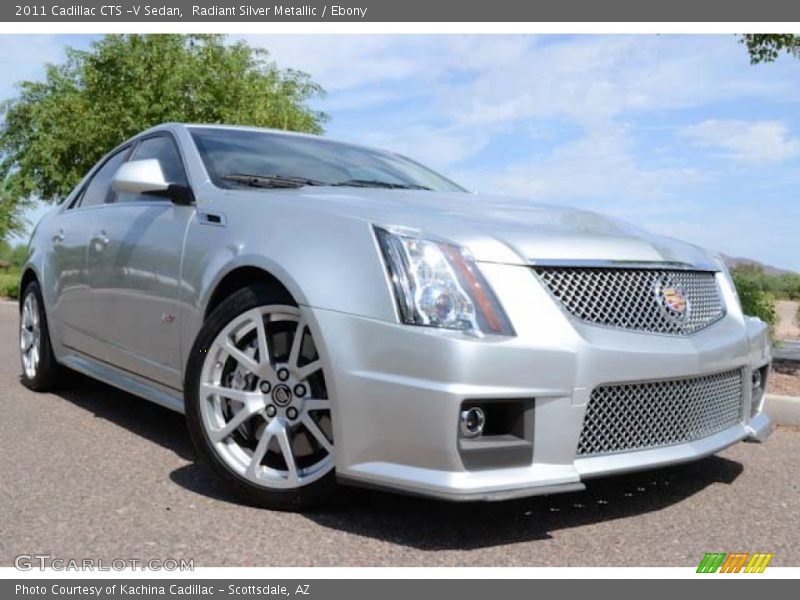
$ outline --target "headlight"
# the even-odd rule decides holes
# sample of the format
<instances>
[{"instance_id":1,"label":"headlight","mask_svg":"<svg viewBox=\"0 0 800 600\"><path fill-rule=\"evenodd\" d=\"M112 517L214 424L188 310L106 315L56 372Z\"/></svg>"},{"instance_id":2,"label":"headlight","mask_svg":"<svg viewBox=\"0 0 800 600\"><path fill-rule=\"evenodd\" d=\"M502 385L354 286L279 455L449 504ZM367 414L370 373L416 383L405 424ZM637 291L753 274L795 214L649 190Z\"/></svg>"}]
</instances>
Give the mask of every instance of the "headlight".
<instances>
[{"instance_id":1,"label":"headlight","mask_svg":"<svg viewBox=\"0 0 800 600\"><path fill-rule=\"evenodd\" d=\"M467 249L442 241L422 238L412 233L399 230L390 230L376 226L375 231L395 294L401 321L409 324L459 330L477 334L488 333L515 336L513 328L493 292L481 274Z\"/></svg>"}]
</instances>

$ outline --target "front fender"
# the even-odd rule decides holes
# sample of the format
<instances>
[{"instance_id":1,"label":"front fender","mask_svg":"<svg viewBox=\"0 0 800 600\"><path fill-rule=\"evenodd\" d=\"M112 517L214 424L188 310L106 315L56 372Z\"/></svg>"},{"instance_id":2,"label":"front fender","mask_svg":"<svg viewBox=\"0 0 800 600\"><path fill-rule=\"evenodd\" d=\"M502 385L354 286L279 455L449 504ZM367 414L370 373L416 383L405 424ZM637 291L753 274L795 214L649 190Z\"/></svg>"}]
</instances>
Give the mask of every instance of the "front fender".
<instances>
[{"instance_id":1,"label":"front fender","mask_svg":"<svg viewBox=\"0 0 800 600\"><path fill-rule=\"evenodd\" d=\"M183 355L187 356L203 322L208 304L216 288L226 275L241 267L254 267L264 270L280 281L300 305L388 321L396 321L394 302L371 225L368 221L330 214L322 216L313 211L303 212L280 201L271 202L266 197L258 207L238 200L217 199L212 205L198 206L198 212L211 211L222 215L221 224L210 224L196 217L190 224L184 244L181 299L184 312L182 334Z\"/></svg>"},{"instance_id":2,"label":"front fender","mask_svg":"<svg viewBox=\"0 0 800 600\"><path fill-rule=\"evenodd\" d=\"M746 316L744 320L747 329L747 333L751 366L757 368L769 363L771 359L771 345L769 337L769 327L764 321L756 317L752 317Z\"/></svg>"}]
</instances>

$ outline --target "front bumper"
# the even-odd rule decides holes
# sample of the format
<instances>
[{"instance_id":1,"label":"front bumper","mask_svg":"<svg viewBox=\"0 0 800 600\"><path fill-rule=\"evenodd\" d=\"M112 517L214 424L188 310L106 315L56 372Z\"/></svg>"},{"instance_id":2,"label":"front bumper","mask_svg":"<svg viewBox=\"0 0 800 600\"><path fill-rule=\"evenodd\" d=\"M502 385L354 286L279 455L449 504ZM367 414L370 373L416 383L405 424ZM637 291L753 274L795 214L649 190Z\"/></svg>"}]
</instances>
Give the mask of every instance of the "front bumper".
<instances>
[{"instance_id":1,"label":"front bumper","mask_svg":"<svg viewBox=\"0 0 800 600\"><path fill-rule=\"evenodd\" d=\"M500 298L518 336L474 338L459 333L408 326L306 307L308 322L323 351L328 388L332 401L337 475L344 482L457 500L490 500L584 489L582 481L591 477L669 465L705 457L741 440L762 441L772 428L763 410L751 417L750 385L743 385L741 420L727 429L687 443L605 455L578 457L576 453L590 391L602 384L684 378L739 369L746 384L753 370L770 364L769 344L764 323L746 318L731 308L723 319L694 335L683 337L645 334L585 325L567 316L526 267L483 263L482 271ZM497 400L530 402L534 412L525 437L532 443L532 459L525 465L483 468L466 465L459 443L458 418L463 402ZM727 307L736 307L731 291L722 280L720 284Z\"/></svg>"}]
</instances>

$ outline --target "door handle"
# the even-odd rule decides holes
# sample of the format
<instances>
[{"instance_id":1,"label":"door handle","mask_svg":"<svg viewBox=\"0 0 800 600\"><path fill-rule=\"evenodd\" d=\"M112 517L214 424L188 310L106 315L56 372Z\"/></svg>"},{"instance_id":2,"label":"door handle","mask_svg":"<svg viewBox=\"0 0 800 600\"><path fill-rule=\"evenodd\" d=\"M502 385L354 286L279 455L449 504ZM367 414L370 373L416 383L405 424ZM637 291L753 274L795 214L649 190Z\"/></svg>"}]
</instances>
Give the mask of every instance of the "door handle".
<instances>
[{"instance_id":1,"label":"door handle","mask_svg":"<svg viewBox=\"0 0 800 600\"><path fill-rule=\"evenodd\" d=\"M55 243L59 243L63 242L64 238L64 230L60 229L57 233L52 236L52 241Z\"/></svg>"},{"instance_id":2,"label":"door handle","mask_svg":"<svg viewBox=\"0 0 800 600\"><path fill-rule=\"evenodd\" d=\"M92 238L92 242L94 247L97 252L101 252L108 245L110 241L105 231L101 231Z\"/></svg>"}]
</instances>

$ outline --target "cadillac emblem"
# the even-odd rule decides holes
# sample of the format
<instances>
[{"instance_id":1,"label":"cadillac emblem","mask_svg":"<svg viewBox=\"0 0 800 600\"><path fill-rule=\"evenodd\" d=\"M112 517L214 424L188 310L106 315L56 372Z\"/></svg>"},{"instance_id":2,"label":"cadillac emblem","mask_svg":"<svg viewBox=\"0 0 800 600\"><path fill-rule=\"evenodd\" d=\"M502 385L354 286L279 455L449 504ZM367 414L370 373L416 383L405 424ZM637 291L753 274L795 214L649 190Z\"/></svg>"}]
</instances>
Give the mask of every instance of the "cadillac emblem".
<instances>
[{"instance_id":1,"label":"cadillac emblem","mask_svg":"<svg viewBox=\"0 0 800 600\"><path fill-rule=\"evenodd\" d=\"M675 322L680 323L685 322L688 316L690 306L684 289L681 285L670 282L662 281L657 287L656 292L657 300L659 304L666 316Z\"/></svg>"}]
</instances>

